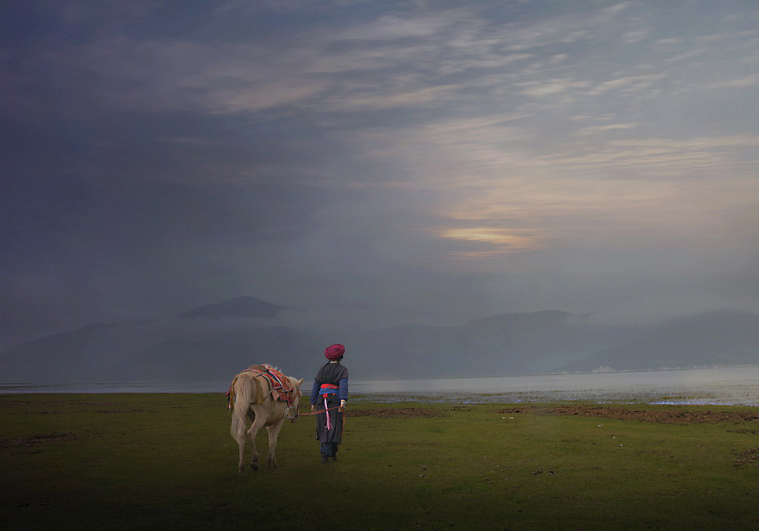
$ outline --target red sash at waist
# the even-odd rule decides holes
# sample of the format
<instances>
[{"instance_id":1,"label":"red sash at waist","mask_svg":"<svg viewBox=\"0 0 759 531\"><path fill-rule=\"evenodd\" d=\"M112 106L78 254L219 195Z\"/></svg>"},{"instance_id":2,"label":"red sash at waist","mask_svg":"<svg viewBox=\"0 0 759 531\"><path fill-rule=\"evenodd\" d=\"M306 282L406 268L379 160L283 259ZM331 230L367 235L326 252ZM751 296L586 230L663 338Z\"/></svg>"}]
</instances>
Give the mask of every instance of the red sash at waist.
<instances>
[{"instance_id":1,"label":"red sash at waist","mask_svg":"<svg viewBox=\"0 0 759 531\"><path fill-rule=\"evenodd\" d=\"M321 385L319 393L322 394L329 394L336 393L338 389L339 391L339 386L334 384L321 384Z\"/></svg>"}]
</instances>

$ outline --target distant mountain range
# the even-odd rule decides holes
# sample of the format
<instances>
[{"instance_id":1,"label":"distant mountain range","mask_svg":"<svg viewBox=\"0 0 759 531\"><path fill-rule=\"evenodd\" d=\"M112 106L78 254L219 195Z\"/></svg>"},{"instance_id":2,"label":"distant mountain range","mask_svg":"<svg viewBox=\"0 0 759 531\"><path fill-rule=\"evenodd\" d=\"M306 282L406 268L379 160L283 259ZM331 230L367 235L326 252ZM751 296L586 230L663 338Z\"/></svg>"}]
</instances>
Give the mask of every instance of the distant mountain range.
<instances>
[{"instance_id":1,"label":"distant mountain range","mask_svg":"<svg viewBox=\"0 0 759 531\"><path fill-rule=\"evenodd\" d=\"M173 319L125 323L100 323L31 341L0 352L0 382L66 383L75 382L224 381L251 364L266 362L275 364L291 375L310 377L322 363L324 346L339 341L347 346L346 363L355 379L494 376L623 370L635 370L759 364L759 317L749 312L727 310L702 313L650 325L606 326L595 324L589 315L577 315L555 310L497 315L452 326L436 327L416 324L369 330L331 328L316 331L285 324L280 317L290 309L252 297L241 297L184 311Z\"/></svg>"},{"instance_id":2,"label":"distant mountain range","mask_svg":"<svg viewBox=\"0 0 759 531\"><path fill-rule=\"evenodd\" d=\"M620 344L568 364L560 369L572 372L584 372L606 368L616 370L637 370L690 367L697 366L725 366L751 364L759 364L759 317L749 312L724 310L708 312L673 320L654 327Z\"/></svg>"},{"instance_id":3,"label":"distant mountain range","mask_svg":"<svg viewBox=\"0 0 759 531\"><path fill-rule=\"evenodd\" d=\"M272 319L276 317L280 312L286 308L267 302L257 298L248 296L244 296L212 304L198 307L178 315L177 318L186 320L195 319L249 318Z\"/></svg>"}]
</instances>

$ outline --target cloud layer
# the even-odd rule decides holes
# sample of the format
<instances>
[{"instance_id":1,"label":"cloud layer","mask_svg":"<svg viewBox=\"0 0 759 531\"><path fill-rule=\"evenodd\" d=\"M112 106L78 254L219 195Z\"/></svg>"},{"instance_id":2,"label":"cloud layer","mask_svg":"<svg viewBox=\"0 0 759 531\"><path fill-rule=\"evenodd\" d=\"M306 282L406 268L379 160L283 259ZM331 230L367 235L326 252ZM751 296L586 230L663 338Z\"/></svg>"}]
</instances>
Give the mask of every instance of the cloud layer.
<instances>
[{"instance_id":1,"label":"cloud layer","mask_svg":"<svg viewBox=\"0 0 759 531\"><path fill-rule=\"evenodd\" d=\"M3 178L0 312L17 317L1 346L29 333L99 320L150 317L247 293L279 304L328 309L324 315L378 325L400 321L443 322L501 312L551 308L606 315L636 316L734 306L759 311L758 166L759 6L744 1L610 2L605 1L421 2L392 3L228 0L190 7L180 2L80 2L60 4L39 1L4 7L0 54Z\"/></svg>"}]
</instances>

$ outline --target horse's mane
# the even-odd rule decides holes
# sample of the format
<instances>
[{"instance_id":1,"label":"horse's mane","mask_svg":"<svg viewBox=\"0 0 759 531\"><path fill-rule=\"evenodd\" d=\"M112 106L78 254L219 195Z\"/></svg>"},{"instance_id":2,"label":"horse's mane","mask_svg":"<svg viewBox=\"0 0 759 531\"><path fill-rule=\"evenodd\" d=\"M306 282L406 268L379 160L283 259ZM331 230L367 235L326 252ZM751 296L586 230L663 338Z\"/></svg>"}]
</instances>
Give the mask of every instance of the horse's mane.
<instances>
[{"instance_id":1,"label":"horse's mane","mask_svg":"<svg viewBox=\"0 0 759 531\"><path fill-rule=\"evenodd\" d=\"M245 371L259 371L264 372L268 370L272 369L279 372L284 373L279 367L266 363L262 364L258 364L249 366Z\"/></svg>"}]
</instances>

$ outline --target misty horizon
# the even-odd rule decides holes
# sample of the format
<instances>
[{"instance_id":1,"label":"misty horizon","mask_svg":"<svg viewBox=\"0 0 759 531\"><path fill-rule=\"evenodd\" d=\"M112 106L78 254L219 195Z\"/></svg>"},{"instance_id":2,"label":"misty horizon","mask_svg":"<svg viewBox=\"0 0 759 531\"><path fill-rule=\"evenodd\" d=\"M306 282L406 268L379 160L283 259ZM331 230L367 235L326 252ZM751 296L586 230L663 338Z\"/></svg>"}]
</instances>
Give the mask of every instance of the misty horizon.
<instances>
[{"instance_id":1,"label":"misty horizon","mask_svg":"<svg viewBox=\"0 0 759 531\"><path fill-rule=\"evenodd\" d=\"M221 380L252 364L266 362L304 375L324 361L321 354L326 344L344 343L353 376L369 380L404 378L477 378L487 376L517 376L582 373L609 373L713 367L759 366L759 315L739 310L723 310L684 315L647 324L635 323L609 324L594 320L590 314L577 315L556 310L495 315L453 324L432 326L412 322L376 328L362 327L350 321L324 322L310 320L306 310L279 306L253 297L241 297L189 309L167 319L99 323L38 338L0 351L1 382L75 383L98 382L171 382Z\"/></svg>"}]
</instances>

